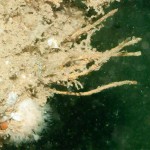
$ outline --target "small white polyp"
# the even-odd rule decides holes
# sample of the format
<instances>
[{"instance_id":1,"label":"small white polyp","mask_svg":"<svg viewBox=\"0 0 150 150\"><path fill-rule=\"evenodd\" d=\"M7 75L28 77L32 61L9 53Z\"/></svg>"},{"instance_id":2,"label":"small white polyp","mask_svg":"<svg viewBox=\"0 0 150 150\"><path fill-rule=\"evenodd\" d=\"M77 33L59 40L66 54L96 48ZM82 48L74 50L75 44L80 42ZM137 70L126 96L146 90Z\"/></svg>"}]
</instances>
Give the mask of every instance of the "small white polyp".
<instances>
[{"instance_id":1,"label":"small white polyp","mask_svg":"<svg viewBox=\"0 0 150 150\"><path fill-rule=\"evenodd\" d=\"M10 62L11 61L7 60L5 62L6 65L10 64Z\"/></svg>"},{"instance_id":2,"label":"small white polyp","mask_svg":"<svg viewBox=\"0 0 150 150\"><path fill-rule=\"evenodd\" d=\"M53 48L59 48L59 47L57 42L58 41L53 38L49 38L47 42L50 47Z\"/></svg>"},{"instance_id":3,"label":"small white polyp","mask_svg":"<svg viewBox=\"0 0 150 150\"><path fill-rule=\"evenodd\" d=\"M11 118L16 121L22 121L22 118L20 114L16 113L11 113Z\"/></svg>"},{"instance_id":4,"label":"small white polyp","mask_svg":"<svg viewBox=\"0 0 150 150\"><path fill-rule=\"evenodd\" d=\"M17 93L13 92L10 92L6 101L7 106L8 105L12 105L16 103L18 97Z\"/></svg>"}]
</instances>

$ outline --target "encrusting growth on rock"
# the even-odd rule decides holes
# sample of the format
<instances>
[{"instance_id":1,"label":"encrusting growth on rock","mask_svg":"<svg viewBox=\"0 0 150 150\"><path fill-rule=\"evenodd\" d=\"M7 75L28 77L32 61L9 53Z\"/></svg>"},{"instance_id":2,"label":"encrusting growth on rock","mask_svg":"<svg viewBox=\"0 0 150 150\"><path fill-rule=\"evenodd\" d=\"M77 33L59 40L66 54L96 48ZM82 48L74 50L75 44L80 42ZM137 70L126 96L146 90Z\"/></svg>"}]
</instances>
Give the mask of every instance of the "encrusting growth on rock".
<instances>
[{"instance_id":1,"label":"encrusting growth on rock","mask_svg":"<svg viewBox=\"0 0 150 150\"><path fill-rule=\"evenodd\" d=\"M80 77L85 76L94 71L98 70L113 57L136 56L140 56L142 52L129 52L122 50L126 47L138 43L141 39L136 37L128 38L112 49L101 52L91 46L91 38L95 32L101 29L106 19L113 16L117 12L117 8L105 14L103 10L111 4L114 0L101 0L97 1L93 0L87 0L79 1L84 5L84 9L79 8L76 4L74 0L69 1L63 0L12 0L10 4L10 0L0 0L0 34L1 38L0 43L1 50L0 51L0 89L0 137L14 143L18 144L34 140L38 140L43 129L46 128L46 119L50 120L49 109L46 103L47 102L47 98L56 94L79 96L86 96L94 94L113 87L121 86L127 84L135 84L138 82L129 80L112 82L106 85L102 85L90 91L80 92L77 90L84 89L83 85L79 80ZM85 14L91 9L95 11L94 15L88 18ZM66 87L66 91L58 90L55 85ZM77 91L69 91L70 87L75 87Z\"/></svg>"}]
</instances>

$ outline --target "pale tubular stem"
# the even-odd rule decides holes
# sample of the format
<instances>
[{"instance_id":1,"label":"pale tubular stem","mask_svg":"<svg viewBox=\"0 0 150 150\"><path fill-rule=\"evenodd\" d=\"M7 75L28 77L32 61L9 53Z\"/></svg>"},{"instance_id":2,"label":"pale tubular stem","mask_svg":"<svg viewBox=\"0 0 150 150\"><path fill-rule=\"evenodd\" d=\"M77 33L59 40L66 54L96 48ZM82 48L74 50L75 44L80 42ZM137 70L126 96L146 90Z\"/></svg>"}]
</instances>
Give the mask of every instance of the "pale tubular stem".
<instances>
[{"instance_id":1,"label":"pale tubular stem","mask_svg":"<svg viewBox=\"0 0 150 150\"><path fill-rule=\"evenodd\" d=\"M107 59L107 57L105 58L106 57L102 58L105 59L100 63L102 64L97 65L95 64L91 66L88 70L83 71L83 72L70 75L69 79L72 80L73 80L81 76L82 76L86 75L95 70L97 70L97 68L100 68L106 61L107 63L108 58L110 58L108 57ZM136 52L125 53L123 52L113 54L115 55L109 56L112 57L116 57L120 56L124 57L127 56L125 57L132 56L140 56L141 54L141 52L140 51Z\"/></svg>"},{"instance_id":2,"label":"pale tubular stem","mask_svg":"<svg viewBox=\"0 0 150 150\"><path fill-rule=\"evenodd\" d=\"M100 86L99 86L95 89L85 92L73 92L63 91L59 91L54 89L50 89L50 91L56 94L66 95L79 96L87 96L97 93L104 91L102 90L110 89L111 88L120 86L128 84L130 85L134 84L138 84L137 83L136 81L125 80L125 81L114 82L106 85Z\"/></svg>"},{"instance_id":3,"label":"pale tubular stem","mask_svg":"<svg viewBox=\"0 0 150 150\"><path fill-rule=\"evenodd\" d=\"M119 9L115 9L111 11L98 20L92 24L88 25L85 27L80 29L67 38L65 41L70 41L74 40L81 35L85 33L86 33L92 29L93 29L98 25L102 23L104 21L109 17L114 15L118 10Z\"/></svg>"},{"instance_id":4,"label":"pale tubular stem","mask_svg":"<svg viewBox=\"0 0 150 150\"><path fill-rule=\"evenodd\" d=\"M113 57L124 56L140 56L141 55L141 51L136 51L138 52L123 52L117 53L114 55L113 56Z\"/></svg>"},{"instance_id":5,"label":"pale tubular stem","mask_svg":"<svg viewBox=\"0 0 150 150\"><path fill-rule=\"evenodd\" d=\"M124 41L114 48L111 49L110 52L115 53L116 51L116 53L120 51L122 49L127 46L133 45L139 42L140 40L141 42L141 38L137 38L133 37L132 39L127 41L128 40Z\"/></svg>"},{"instance_id":6,"label":"pale tubular stem","mask_svg":"<svg viewBox=\"0 0 150 150\"><path fill-rule=\"evenodd\" d=\"M130 40L129 42L123 44L123 41L121 45L114 48L110 50L100 54L100 55L98 54L93 57L94 60L94 57L98 59L98 57L100 57L99 60L100 58L101 59L100 63L96 64L94 64L87 70L85 70L80 73L78 73L70 75L69 79L72 80L77 79L77 78L88 74L93 71L98 69L99 68L111 58L109 57L114 57L123 56L123 57L127 56L125 57L130 56L140 56L141 54L141 52L140 51L136 52L117 52L119 51L130 43L134 44L135 40L133 42L133 39L131 43ZM102 56L103 54L103 57L101 57L99 56ZM138 37L137 39L139 39ZM125 44L125 46L123 45Z\"/></svg>"}]
</instances>

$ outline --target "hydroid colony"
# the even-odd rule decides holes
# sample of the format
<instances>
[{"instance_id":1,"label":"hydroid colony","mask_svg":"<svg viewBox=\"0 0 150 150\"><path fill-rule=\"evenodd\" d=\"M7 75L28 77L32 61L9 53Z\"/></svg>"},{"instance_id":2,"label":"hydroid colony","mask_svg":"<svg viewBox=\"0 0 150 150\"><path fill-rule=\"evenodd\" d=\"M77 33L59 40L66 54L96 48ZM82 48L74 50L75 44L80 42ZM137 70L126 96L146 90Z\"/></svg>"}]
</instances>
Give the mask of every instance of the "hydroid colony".
<instances>
[{"instance_id":1,"label":"hydroid colony","mask_svg":"<svg viewBox=\"0 0 150 150\"><path fill-rule=\"evenodd\" d=\"M140 41L142 39L133 37L127 39L112 49L101 52L91 47L91 38L94 33L103 27L103 22L108 18L114 15L117 11L117 9L111 11L107 13L104 12L105 7L107 7L115 0L81 0L80 3L85 7L81 8L77 5L75 0L37 0L11 0L11 2L8 0L0 0L0 64L0 123L0 137L9 141L17 144L22 142L26 142L39 139L42 131L46 126L46 119L50 119L50 116L47 112L47 105L46 107L47 98L56 94L60 94L80 96L87 96L101 91L110 88L127 84L136 84L136 81L130 81L130 80L114 82L107 85L100 86L90 91L82 92L77 91L85 87L79 80L80 77L85 76L92 72L100 69L111 57L128 56L139 56L141 52L131 52L129 53L123 50L123 48L134 44ZM55 85L66 87L66 91L62 91L54 88L51 88ZM87 17L87 11L94 10L94 15ZM70 87L75 87L76 91L69 91Z\"/></svg>"}]
</instances>

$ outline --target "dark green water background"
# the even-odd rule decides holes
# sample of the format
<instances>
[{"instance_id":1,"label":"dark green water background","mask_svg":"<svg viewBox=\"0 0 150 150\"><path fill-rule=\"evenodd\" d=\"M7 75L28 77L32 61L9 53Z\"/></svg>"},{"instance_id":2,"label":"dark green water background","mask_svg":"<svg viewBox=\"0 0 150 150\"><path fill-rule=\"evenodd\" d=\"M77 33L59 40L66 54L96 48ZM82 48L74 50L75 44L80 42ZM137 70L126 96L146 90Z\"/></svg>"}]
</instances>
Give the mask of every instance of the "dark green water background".
<instances>
[{"instance_id":1,"label":"dark green water background","mask_svg":"<svg viewBox=\"0 0 150 150\"><path fill-rule=\"evenodd\" d=\"M131 51L142 51L142 56L138 57L127 57L113 58L106 64L103 67L100 71L94 72L82 80L85 82L85 90L89 90L95 88L99 85L111 82L129 79L130 80L137 80L139 84L132 86L127 85L111 89L105 91L88 97L78 97L62 96L56 95L50 103L54 112L52 120L48 129L44 131L42 139L37 143L32 143L28 145L24 145L18 148L5 146L4 149L19 150L74 150L150 150L150 0L122 0L122 3L116 3L109 9L117 8L119 9L118 13L112 18L107 20L104 28L93 37L93 46L102 51L109 49L117 45L118 42L132 36L140 37L143 39L138 45L127 47L126 50Z\"/></svg>"}]
</instances>

